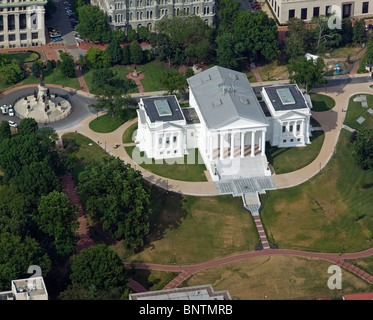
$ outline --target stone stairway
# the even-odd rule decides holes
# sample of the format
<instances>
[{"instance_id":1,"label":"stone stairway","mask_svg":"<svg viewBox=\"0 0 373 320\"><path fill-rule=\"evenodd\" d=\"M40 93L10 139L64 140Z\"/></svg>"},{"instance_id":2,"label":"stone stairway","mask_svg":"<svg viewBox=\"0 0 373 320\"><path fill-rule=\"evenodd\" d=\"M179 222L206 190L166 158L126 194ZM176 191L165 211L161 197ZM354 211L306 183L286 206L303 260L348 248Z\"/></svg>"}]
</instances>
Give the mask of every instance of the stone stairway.
<instances>
[{"instance_id":1,"label":"stone stairway","mask_svg":"<svg viewBox=\"0 0 373 320\"><path fill-rule=\"evenodd\" d=\"M77 255L82 250L89 247L94 245L94 241L91 239L89 227L86 219L84 215L84 211L78 194L76 190L74 182L71 173L68 173L60 177L60 182L62 187L62 191L66 194L71 204L78 206L79 215L77 220L80 224L77 233L79 239L78 240L76 248L77 250Z\"/></svg>"},{"instance_id":2,"label":"stone stairway","mask_svg":"<svg viewBox=\"0 0 373 320\"><path fill-rule=\"evenodd\" d=\"M253 216L256 227L257 228L260 239L263 249L270 249L269 243L266 236L259 214L255 216Z\"/></svg>"}]
</instances>

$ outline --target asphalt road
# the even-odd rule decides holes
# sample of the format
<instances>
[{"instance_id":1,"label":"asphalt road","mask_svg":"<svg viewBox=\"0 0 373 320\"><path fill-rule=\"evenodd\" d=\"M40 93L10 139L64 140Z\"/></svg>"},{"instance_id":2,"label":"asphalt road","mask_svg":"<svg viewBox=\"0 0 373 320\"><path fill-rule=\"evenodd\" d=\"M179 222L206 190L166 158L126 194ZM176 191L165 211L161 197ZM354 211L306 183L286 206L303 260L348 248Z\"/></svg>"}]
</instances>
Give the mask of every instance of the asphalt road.
<instances>
[{"instance_id":1,"label":"asphalt road","mask_svg":"<svg viewBox=\"0 0 373 320\"><path fill-rule=\"evenodd\" d=\"M70 115L64 119L60 120L60 121L48 124L46 126L43 124L39 124L39 127L48 127L53 129L58 130L66 129L78 123L85 118L91 115L97 113L95 109L88 106L96 103L96 100L74 92L70 92L62 89L54 88L50 88L50 92L53 94L57 94L66 99L71 103L72 107L72 111ZM15 101L20 97L31 95L34 93L34 87L24 88L8 94L0 100L0 105L9 104L14 105ZM0 121L7 120L5 121L11 120L19 124L20 119L16 117L11 117L8 115L2 115L0 112Z\"/></svg>"}]
</instances>

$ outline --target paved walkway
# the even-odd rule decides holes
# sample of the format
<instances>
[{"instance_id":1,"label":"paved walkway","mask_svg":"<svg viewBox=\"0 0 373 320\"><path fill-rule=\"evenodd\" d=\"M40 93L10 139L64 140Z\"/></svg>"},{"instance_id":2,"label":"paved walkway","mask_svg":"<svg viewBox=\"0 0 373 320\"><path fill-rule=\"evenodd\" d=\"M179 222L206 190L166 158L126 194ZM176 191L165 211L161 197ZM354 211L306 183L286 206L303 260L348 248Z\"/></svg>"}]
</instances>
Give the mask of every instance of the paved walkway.
<instances>
[{"instance_id":1,"label":"paved walkway","mask_svg":"<svg viewBox=\"0 0 373 320\"><path fill-rule=\"evenodd\" d=\"M319 253L293 250L279 249L272 249L247 252L226 257L199 264L191 265L163 265L157 264L137 263L135 268L138 269L155 270L171 272L179 272L180 274L170 282L167 288L176 287L186 280L188 275L193 275L201 271L214 267L238 261L264 256L283 255L326 260L343 268L355 274L369 283L373 283L373 276L367 273L348 262L346 260L361 258L373 255L373 248L361 252L345 254L329 253ZM131 264L126 264L126 268L131 268Z\"/></svg>"}]
</instances>

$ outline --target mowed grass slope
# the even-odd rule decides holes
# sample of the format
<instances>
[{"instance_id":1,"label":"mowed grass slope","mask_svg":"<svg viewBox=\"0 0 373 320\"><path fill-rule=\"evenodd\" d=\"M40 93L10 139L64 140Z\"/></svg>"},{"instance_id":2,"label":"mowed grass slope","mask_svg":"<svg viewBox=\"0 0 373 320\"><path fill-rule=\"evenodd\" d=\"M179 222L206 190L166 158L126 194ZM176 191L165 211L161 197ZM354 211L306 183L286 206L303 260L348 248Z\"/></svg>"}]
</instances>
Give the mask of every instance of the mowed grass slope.
<instances>
[{"instance_id":1,"label":"mowed grass slope","mask_svg":"<svg viewBox=\"0 0 373 320\"><path fill-rule=\"evenodd\" d=\"M367 240L367 232L373 229L373 172L360 169L355 163L351 156L352 148L350 141L351 133L343 129L336 149L336 153L325 168L316 176L307 182L297 187L282 190L270 191L265 195L261 197L264 208L261 212L262 220L268 236L272 235L281 248L288 248L312 251L331 252L341 252L344 248L346 252L360 251L372 247L372 243ZM357 214L360 218L355 221Z\"/></svg>"},{"instance_id":2,"label":"mowed grass slope","mask_svg":"<svg viewBox=\"0 0 373 320\"><path fill-rule=\"evenodd\" d=\"M344 123L350 127L357 130L364 128L373 128L373 114L370 114L368 111L369 108L373 109L373 95L365 94L358 94L351 97L348 106L346 117ZM361 102L357 101L353 101L353 99L361 95L366 95L368 107L363 109ZM361 115L365 120L364 122L360 124L356 121Z\"/></svg>"},{"instance_id":3,"label":"mowed grass slope","mask_svg":"<svg viewBox=\"0 0 373 320\"><path fill-rule=\"evenodd\" d=\"M366 291L369 285L363 280L352 274L343 271L342 280L342 290L330 290L327 285L328 280L331 275L327 272L331 263L327 261L288 256L263 256L244 260L215 267L199 272L188 279L186 284L189 286L201 285L211 283L215 291L224 290L228 290L233 300L266 300L301 299L306 298L329 297Z\"/></svg>"}]
</instances>

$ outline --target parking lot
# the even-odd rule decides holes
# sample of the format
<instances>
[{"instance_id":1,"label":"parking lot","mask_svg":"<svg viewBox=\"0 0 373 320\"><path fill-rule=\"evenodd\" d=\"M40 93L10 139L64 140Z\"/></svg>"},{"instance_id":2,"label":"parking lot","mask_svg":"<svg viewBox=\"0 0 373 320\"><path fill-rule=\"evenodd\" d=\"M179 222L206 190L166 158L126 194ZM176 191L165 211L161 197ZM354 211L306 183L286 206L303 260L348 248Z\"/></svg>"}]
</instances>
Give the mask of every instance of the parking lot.
<instances>
[{"instance_id":1,"label":"parking lot","mask_svg":"<svg viewBox=\"0 0 373 320\"><path fill-rule=\"evenodd\" d=\"M74 28L78 22L77 17L66 10L71 10L70 2L67 0L54 0L56 5L57 9L55 13L52 18L48 20L46 24L49 29L53 28L61 34L61 41L57 41L56 43L68 45L75 45L78 41L74 38L76 31L75 33ZM49 37L48 42L53 43L52 39L53 38ZM69 19L75 19L73 22Z\"/></svg>"}]
</instances>

